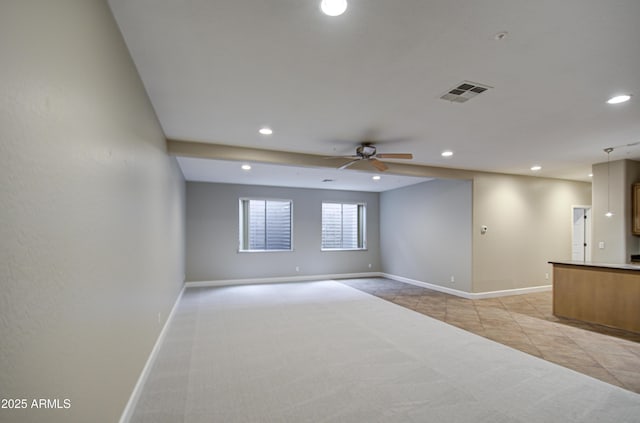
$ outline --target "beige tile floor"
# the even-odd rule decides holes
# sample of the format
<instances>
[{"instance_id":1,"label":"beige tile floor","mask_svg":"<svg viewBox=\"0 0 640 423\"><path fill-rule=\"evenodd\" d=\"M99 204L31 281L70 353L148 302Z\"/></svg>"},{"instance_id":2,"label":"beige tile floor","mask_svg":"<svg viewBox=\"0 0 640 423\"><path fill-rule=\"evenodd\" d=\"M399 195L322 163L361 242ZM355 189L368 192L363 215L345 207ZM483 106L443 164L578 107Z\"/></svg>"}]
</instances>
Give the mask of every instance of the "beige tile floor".
<instances>
[{"instance_id":1,"label":"beige tile floor","mask_svg":"<svg viewBox=\"0 0 640 423\"><path fill-rule=\"evenodd\" d=\"M640 334L633 333L556 317L552 315L552 293L547 292L478 300L470 300L392 280L379 278L342 280L344 284L487 338L576 371L640 394Z\"/></svg>"}]
</instances>

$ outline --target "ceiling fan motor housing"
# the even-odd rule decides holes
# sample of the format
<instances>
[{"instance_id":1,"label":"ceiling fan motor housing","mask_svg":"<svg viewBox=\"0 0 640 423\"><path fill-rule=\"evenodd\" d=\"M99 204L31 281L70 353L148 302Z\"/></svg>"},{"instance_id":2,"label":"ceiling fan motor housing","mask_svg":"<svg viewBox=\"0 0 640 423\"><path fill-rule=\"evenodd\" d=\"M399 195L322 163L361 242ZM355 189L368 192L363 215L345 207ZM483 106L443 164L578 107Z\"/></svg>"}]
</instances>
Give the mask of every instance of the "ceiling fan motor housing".
<instances>
[{"instance_id":1,"label":"ceiling fan motor housing","mask_svg":"<svg viewBox=\"0 0 640 423\"><path fill-rule=\"evenodd\" d=\"M375 147L371 145L365 145L367 144L359 146L358 146L356 150L357 155L362 156L360 157L368 158L375 155L376 153L376 147Z\"/></svg>"}]
</instances>

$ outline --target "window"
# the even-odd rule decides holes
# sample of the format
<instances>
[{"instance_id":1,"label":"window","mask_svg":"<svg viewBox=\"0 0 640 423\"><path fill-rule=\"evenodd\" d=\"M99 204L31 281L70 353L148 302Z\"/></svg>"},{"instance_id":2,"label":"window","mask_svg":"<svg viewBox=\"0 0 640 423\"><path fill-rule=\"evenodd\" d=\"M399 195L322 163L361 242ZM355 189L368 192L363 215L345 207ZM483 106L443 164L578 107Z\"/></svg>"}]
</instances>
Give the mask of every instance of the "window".
<instances>
[{"instance_id":1,"label":"window","mask_svg":"<svg viewBox=\"0 0 640 423\"><path fill-rule=\"evenodd\" d=\"M366 208L365 204L333 203L322 203L322 250L346 250L365 249L365 216Z\"/></svg>"},{"instance_id":2,"label":"window","mask_svg":"<svg viewBox=\"0 0 640 423\"><path fill-rule=\"evenodd\" d=\"M272 200L240 199L240 251L292 251L292 244L291 240L292 226L291 220L292 202L288 200Z\"/></svg>"}]
</instances>

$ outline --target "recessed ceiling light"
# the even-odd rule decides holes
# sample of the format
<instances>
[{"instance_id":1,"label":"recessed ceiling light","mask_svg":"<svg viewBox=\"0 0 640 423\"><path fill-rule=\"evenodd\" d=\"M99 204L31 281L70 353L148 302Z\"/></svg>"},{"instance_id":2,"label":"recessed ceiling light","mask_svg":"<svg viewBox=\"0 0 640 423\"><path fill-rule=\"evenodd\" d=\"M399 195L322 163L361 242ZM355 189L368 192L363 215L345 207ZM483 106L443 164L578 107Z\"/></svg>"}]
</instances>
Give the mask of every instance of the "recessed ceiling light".
<instances>
[{"instance_id":1,"label":"recessed ceiling light","mask_svg":"<svg viewBox=\"0 0 640 423\"><path fill-rule=\"evenodd\" d=\"M451 157L453 154L453 152L449 150L445 150L447 151L443 151L441 154L442 157Z\"/></svg>"},{"instance_id":2,"label":"recessed ceiling light","mask_svg":"<svg viewBox=\"0 0 640 423\"><path fill-rule=\"evenodd\" d=\"M375 175L371 178L374 180L380 180L381 178L381 176L379 175Z\"/></svg>"},{"instance_id":3,"label":"recessed ceiling light","mask_svg":"<svg viewBox=\"0 0 640 423\"><path fill-rule=\"evenodd\" d=\"M251 166L248 164L243 164L241 167L242 169L246 171L251 170Z\"/></svg>"},{"instance_id":4,"label":"recessed ceiling light","mask_svg":"<svg viewBox=\"0 0 640 423\"><path fill-rule=\"evenodd\" d=\"M263 135L271 135L273 132L271 128L267 127L264 127L259 129L259 133Z\"/></svg>"},{"instance_id":5,"label":"recessed ceiling light","mask_svg":"<svg viewBox=\"0 0 640 423\"><path fill-rule=\"evenodd\" d=\"M608 104L617 104L625 102L631 99L631 95L628 95L624 94L626 95L621 95L615 96L611 98L608 100L607 101Z\"/></svg>"},{"instance_id":6,"label":"recessed ceiling light","mask_svg":"<svg viewBox=\"0 0 640 423\"><path fill-rule=\"evenodd\" d=\"M322 12L329 16L338 16L342 14L346 11L347 7L347 0L322 0L320 6Z\"/></svg>"},{"instance_id":7,"label":"recessed ceiling light","mask_svg":"<svg viewBox=\"0 0 640 423\"><path fill-rule=\"evenodd\" d=\"M539 165L535 165L531 167L531 170L534 171L538 171L542 169L543 168Z\"/></svg>"}]
</instances>

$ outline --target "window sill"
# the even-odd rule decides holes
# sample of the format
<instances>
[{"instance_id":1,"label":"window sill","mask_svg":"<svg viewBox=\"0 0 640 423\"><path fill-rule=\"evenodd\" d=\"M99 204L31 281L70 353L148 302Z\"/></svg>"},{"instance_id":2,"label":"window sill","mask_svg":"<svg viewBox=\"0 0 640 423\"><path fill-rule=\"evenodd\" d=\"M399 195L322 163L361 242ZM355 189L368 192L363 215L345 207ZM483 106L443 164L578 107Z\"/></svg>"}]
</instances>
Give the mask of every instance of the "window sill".
<instances>
[{"instance_id":1,"label":"window sill","mask_svg":"<svg viewBox=\"0 0 640 423\"><path fill-rule=\"evenodd\" d=\"M294 250L292 249L288 249L290 250L237 250L238 253L276 253L289 252L293 252Z\"/></svg>"},{"instance_id":2,"label":"window sill","mask_svg":"<svg viewBox=\"0 0 640 423\"><path fill-rule=\"evenodd\" d=\"M321 251L325 252L340 251L366 251L369 249L365 248L321 248Z\"/></svg>"}]
</instances>

